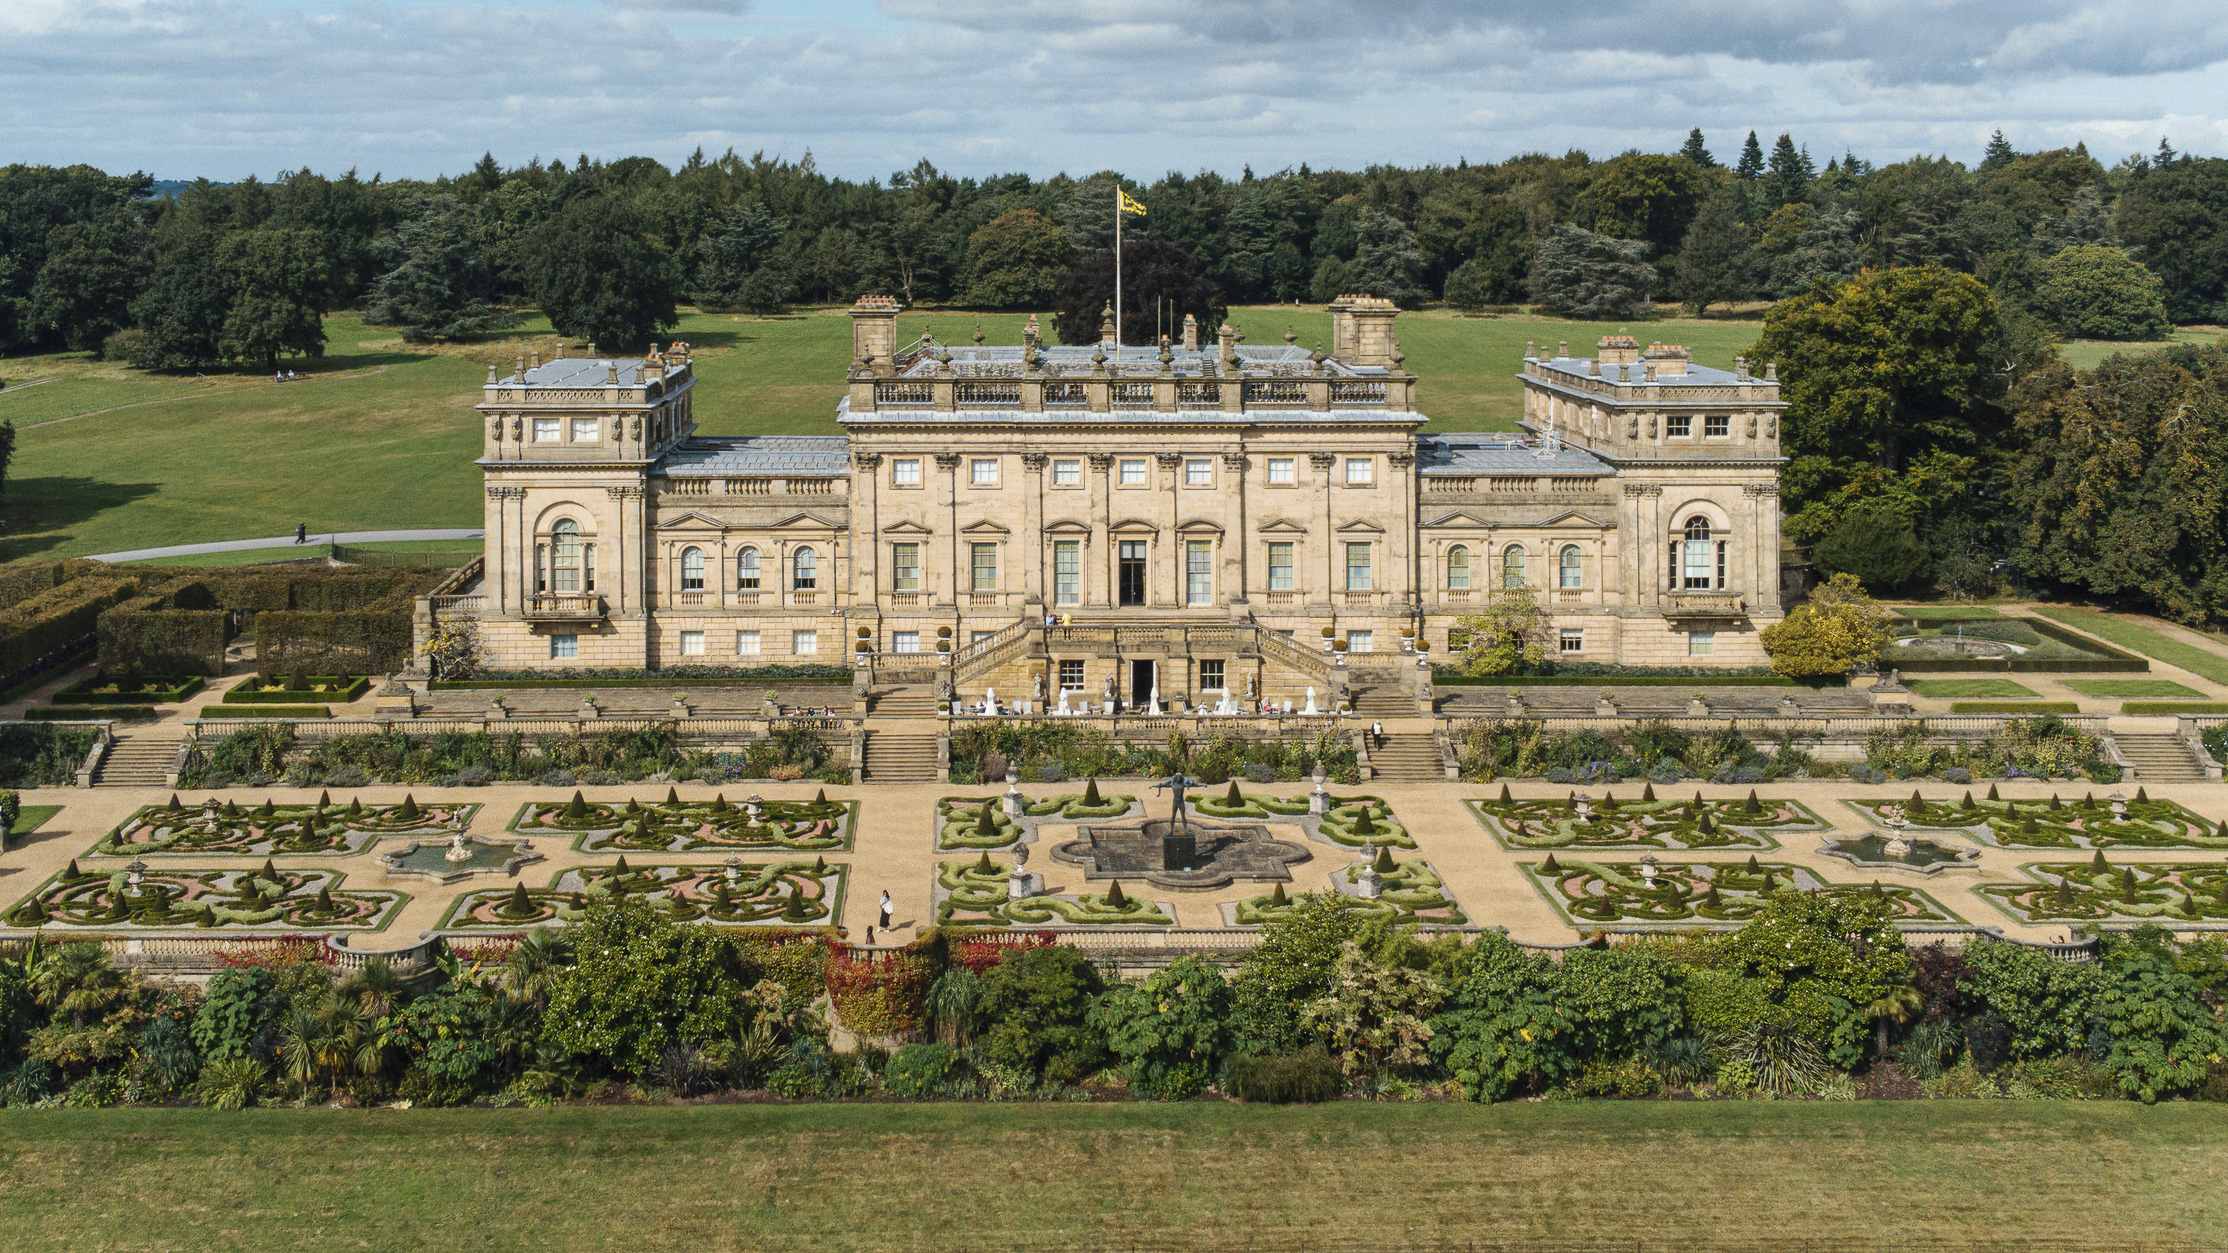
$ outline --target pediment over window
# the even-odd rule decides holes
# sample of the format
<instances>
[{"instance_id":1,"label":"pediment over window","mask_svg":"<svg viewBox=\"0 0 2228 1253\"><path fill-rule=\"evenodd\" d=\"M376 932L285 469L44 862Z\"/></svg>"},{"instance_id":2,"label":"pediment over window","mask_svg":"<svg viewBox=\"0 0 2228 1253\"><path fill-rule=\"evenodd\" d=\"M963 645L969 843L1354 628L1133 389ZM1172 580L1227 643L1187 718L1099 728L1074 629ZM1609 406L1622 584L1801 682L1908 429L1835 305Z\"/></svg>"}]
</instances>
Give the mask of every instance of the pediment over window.
<instances>
[{"instance_id":1,"label":"pediment over window","mask_svg":"<svg viewBox=\"0 0 2228 1253\"><path fill-rule=\"evenodd\" d=\"M971 535L993 534L1004 535L1009 533L1007 528L994 521L985 519L977 521L961 528L961 533Z\"/></svg>"},{"instance_id":2,"label":"pediment over window","mask_svg":"<svg viewBox=\"0 0 2228 1253\"><path fill-rule=\"evenodd\" d=\"M775 528L796 528L843 529L843 524L822 517L810 512L802 512L782 518L770 525Z\"/></svg>"},{"instance_id":3,"label":"pediment over window","mask_svg":"<svg viewBox=\"0 0 2228 1253\"><path fill-rule=\"evenodd\" d=\"M1175 528L1180 532L1209 532L1219 534L1225 529L1219 524L1202 518L1195 518L1183 522Z\"/></svg>"},{"instance_id":4,"label":"pediment over window","mask_svg":"<svg viewBox=\"0 0 2228 1253\"><path fill-rule=\"evenodd\" d=\"M1139 519L1128 519L1112 524L1108 529L1113 532L1140 532L1157 533L1160 528L1154 523Z\"/></svg>"},{"instance_id":5,"label":"pediment over window","mask_svg":"<svg viewBox=\"0 0 2228 1253\"><path fill-rule=\"evenodd\" d=\"M1491 528L1491 523L1467 511L1455 510L1422 524L1427 527L1440 528L1444 527L1467 528Z\"/></svg>"},{"instance_id":6,"label":"pediment over window","mask_svg":"<svg viewBox=\"0 0 2228 1253\"><path fill-rule=\"evenodd\" d=\"M1259 533L1268 534L1284 534L1295 535L1306 534L1307 527L1293 519L1281 517L1265 522L1257 528Z\"/></svg>"},{"instance_id":7,"label":"pediment over window","mask_svg":"<svg viewBox=\"0 0 2228 1253\"><path fill-rule=\"evenodd\" d=\"M903 520L881 528L884 535L914 536L928 536L933 534L932 529L919 523L909 520Z\"/></svg>"},{"instance_id":8,"label":"pediment over window","mask_svg":"<svg viewBox=\"0 0 2228 1253\"><path fill-rule=\"evenodd\" d=\"M1531 525L1541 527L1557 526L1598 528L1609 525L1576 510L1570 510L1557 514Z\"/></svg>"},{"instance_id":9,"label":"pediment over window","mask_svg":"<svg viewBox=\"0 0 2228 1253\"><path fill-rule=\"evenodd\" d=\"M1088 523L1070 519L1057 521L1045 525L1043 529L1047 534L1068 535L1088 535L1092 529Z\"/></svg>"},{"instance_id":10,"label":"pediment over window","mask_svg":"<svg viewBox=\"0 0 2228 1253\"><path fill-rule=\"evenodd\" d=\"M1340 534L1362 533L1385 534L1385 528L1367 520L1357 519L1340 525L1335 529Z\"/></svg>"},{"instance_id":11,"label":"pediment over window","mask_svg":"<svg viewBox=\"0 0 2228 1253\"><path fill-rule=\"evenodd\" d=\"M697 530L710 529L721 530L728 529L732 524L692 510L659 522L658 529L663 530L679 529L688 530Z\"/></svg>"}]
</instances>

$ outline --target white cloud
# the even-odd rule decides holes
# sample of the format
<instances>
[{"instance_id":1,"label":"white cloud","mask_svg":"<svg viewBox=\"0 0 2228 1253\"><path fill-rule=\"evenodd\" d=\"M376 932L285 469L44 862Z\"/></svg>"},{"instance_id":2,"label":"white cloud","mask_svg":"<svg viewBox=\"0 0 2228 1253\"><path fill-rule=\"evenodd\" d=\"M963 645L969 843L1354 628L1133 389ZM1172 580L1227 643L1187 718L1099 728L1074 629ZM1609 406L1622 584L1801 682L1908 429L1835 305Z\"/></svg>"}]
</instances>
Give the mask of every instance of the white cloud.
<instances>
[{"instance_id":1,"label":"white cloud","mask_svg":"<svg viewBox=\"0 0 2228 1253\"><path fill-rule=\"evenodd\" d=\"M1878 161L1930 149L1970 159L1996 125L2025 148L2088 140L2102 157L2153 146L2162 130L2184 149L2220 150L2228 110L2210 68L2228 56L2228 6L2172 0L1704 0L1681 6L1602 0L1576 12L1511 0L1260 0L1244 5L1177 0L879 0L637 0L0 0L0 123L11 137L10 158L224 178L301 166L416 176L463 169L485 149L502 158L647 155L678 162L694 147L815 156L822 168L854 177L885 174L922 156L965 173L1193 169L1494 159L1517 152L1672 147L1696 124L1727 159L1745 131L1790 132L1821 156L1847 147Z\"/></svg>"}]
</instances>

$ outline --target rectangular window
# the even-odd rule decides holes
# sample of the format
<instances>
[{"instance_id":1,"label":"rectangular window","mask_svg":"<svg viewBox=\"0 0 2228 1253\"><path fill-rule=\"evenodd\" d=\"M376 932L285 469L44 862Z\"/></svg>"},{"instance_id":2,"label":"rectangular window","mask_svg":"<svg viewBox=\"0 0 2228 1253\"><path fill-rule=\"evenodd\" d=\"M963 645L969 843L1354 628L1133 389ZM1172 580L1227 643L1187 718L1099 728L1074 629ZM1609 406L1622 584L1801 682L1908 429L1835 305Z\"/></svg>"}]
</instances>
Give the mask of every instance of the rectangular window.
<instances>
[{"instance_id":1,"label":"rectangular window","mask_svg":"<svg viewBox=\"0 0 2228 1253\"><path fill-rule=\"evenodd\" d=\"M919 590L919 544L911 542L892 544L892 591L910 592Z\"/></svg>"},{"instance_id":2,"label":"rectangular window","mask_svg":"<svg viewBox=\"0 0 2228 1253\"><path fill-rule=\"evenodd\" d=\"M1373 630L1351 630L1347 632L1348 651L1354 653L1368 653L1373 651Z\"/></svg>"},{"instance_id":3,"label":"rectangular window","mask_svg":"<svg viewBox=\"0 0 2228 1253\"><path fill-rule=\"evenodd\" d=\"M1119 464L1119 482L1121 486L1128 487L1134 486L1141 487L1147 485L1146 459L1122 459Z\"/></svg>"},{"instance_id":4,"label":"rectangular window","mask_svg":"<svg viewBox=\"0 0 2228 1253\"><path fill-rule=\"evenodd\" d=\"M1066 459L1053 461L1053 482L1055 486L1066 487L1079 486L1081 479L1081 464L1079 460Z\"/></svg>"},{"instance_id":5,"label":"rectangular window","mask_svg":"<svg viewBox=\"0 0 2228 1253\"><path fill-rule=\"evenodd\" d=\"M1201 691L1223 691L1226 686L1226 677L1225 662L1219 659L1203 660L1199 663L1199 687Z\"/></svg>"},{"instance_id":6,"label":"rectangular window","mask_svg":"<svg viewBox=\"0 0 2228 1253\"><path fill-rule=\"evenodd\" d=\"M761 654L761 633L757 630L737 630L736 635L736 654L744 656L754 656Z\"/></svg>"},{"instance_id":7,"label":"rectangular window","mask_svg":"<svg viewBox=\"0 0 2228 1253\"><path fill-rule=\"evenodd\" d=\"M981 593L998 591L998 545L994 543L972 543L971 548L971 591Z\"/></svg>"},{"instance_id":8,"label":"rectangular window","mask_svg":"<svg viewBox=\"0 0 2228 1253\"><path fill-rule=\"evenodd\" d=\"M1365 542L1351 542L1346 544L1346 589L1350 591L1367 591L1372 589L1372 544Z\"/></svg>"},{"instance_id":9,"label":"rectangular window","mask_svg":"<svg viewBox=\"0 0 2228 1253\"><path fill-rule=\"evenodd\" d=\"M1294 586L1294 544L1289 542L1273 542L1268 545L1269 590L1292 590Z\"/></svg>"},{"instance_id":10,"label":"rectangular window","mask_svg":"<svg viewBox=\"0 0 2228 1253\"><path fill-rule=\"evenodd\" d=\"M1373 484L1373 459L1365 458L1350 458L1345 461L1346 485L1351 486L1367 486Z\"/></svg>"},{"instance_id":11,"label":"rectangular window","mask_svg":"<svg viewBox=\"0 0 2228 1253\"><path fill-rule=\"evenodd\" d=\"M920 631L894 631L891 635L893 652L903 654L916 654L920 652L921 638Z\"/></svg>"},{"instance_id":12,"label":"rectangular window","mask_svg":"<svg viewBox=\"0 0 2228 1253\"><path fill-rule=\"evenodd\" d=\"M1077 540L1057 540L1054 544L1054 599L1056 605L1076 605L1080 603L1080 554L1081 542Z\"/></svg>"},{"instance_id":13,"label":"rectangular window","mask_svg":"<svg viewBox=\"0 0 2228 1253\"><path fill-rule=\"evenodd\" d=\"M1559 652L1567 654L1583 652L1583 629L1561 629L1559 639Z\"/></svg>"},{"instance_id":14,"label":"rectangular window","mask_svg":"<svg viewBox=\"0 0 2228 1253\"><path fill-rule=\"evenodd\" d=\"M994 637L996 632L988 630L974 629L969 632L969 645L978 645Z\"/></svg>"},{"instance_id":15,"label":"rectangular window","mask_svg":"<svg viewBox=\"0 0 2228 1253\"><path fill-rule=\"evenodd\" d=\"M1058 669L1059 690L1064 691L1083 691L1085 682L1084 661L1080 659L1064 659L1059 662Z\"/></svg>"},{"instance_id":16,"label":"rectangular window","mask_svg":"<svg viewBox=\"0 0 2228 1253\"><path fill-rule=\"evenodd\" d=\"M593 418L576 418L571 420L571 440L576 443L599 443L599 421Z\"/></svg>"},{"instance_id":17,"label":"rectangular window","mask_svg":"<svg viewBox=\"0 0 2228 1253\"><path fill-rule=\"evenodd\" d=\"M1730 432L1730 415L1706 415L1705 420L1705 436L1720 437L1728 436Z\"/></svg>"},{"instance_id":18,"label":"rectangular window","mask_svg":"<svg viewBox=\"0 0 2228 1253\"><path fill-rule=\"evenodd\" d=\"M1213 541L1190 540L1185 542L1186 578L1186 604L1194 607L1211 605L1213 601L1212 559Z\"/></svg>"},{"instance_id":19,"label":"rectangular window","mask_svg":"<svg viewBox=\"0 0 2228 1253\"><path fill-rule=\"evenodd\" d=\"M1666 421L1666 434L1675 437L1685 437L1691 435L1691 415L1676 414L1667 416Z\"/></svg>"},{"instance_id":20,"label":"rectangular window","mask_svg":"<svg viewBox=\"0 0 2228 1253\"><path fill-rule=\"evenodd\" d=\"M1689 631L1689 656L1708 656L1714 654L1714 631L1698 631Z\"/></svg>"},{"instance_id":21,"label":"rectangular window","mask_svg":"<svg viewBox=\"0 0 2228 1253\"><path fill-rule=\"evenodd\" d=\"M1690 589L1708 589L1711 585L1712 563L1712 543L1706 539L1689 539L1684 542L1684 587Z\"/></svg>"},{"instance_id":22,"label":"rectangular window","mask_svg":"<svg viewBox=\"0 0 2228 1253\"><path fill-rule=\"evenodd\" d=\"M1190 459L1185 462L1185 484L1189 487L1212 487L1211 461L1207 459Z\"/></svg>"},{"instance_id":23,"label":"rectangular window","mask_svg":"<svg viewBox=\"0 0 2228 1253\"><path fill-rule=\"evenodd\" d=\"M550 643L550 658L555 659L574 659L578 657L578 636L574 634L554 634L549 637Z\"/></svg>"},{"instance_id":24,"label":"rectangular window","mask_svg":"<svg viewBox=\"0 0 2228 1253\"><path fill-rule=\"evenodd\" d=\"M900 487L918 487L921 483L921 461L916 458L897 458L892 461L893 485Z\"/></svg>"},{"instance_id":25,"label":"rectangular window","mask_svg":"<svg viewBox=\"0 0 2228 1253\"><path fill-rule=\"evenodd\" d=\"M1289 485L1296 482L1295 458L1270 458L1267 462L1267 483L1274 485Z\"/></svg>"},{"instance_id":26,"label":"rectangular window","mask_svg":"<svg viewBox=\"0 0 2228 1253\"><path fill-rule=\"evenodd\" d=\"M974 486L995 486L998 481L998 461L994 458L975 458L970 461L970 484Z\"/></svg>"},{"instance_id":27,"label":"rectangular window","mask_svg":"<svg viewBox=\"0 0 2228 1253\"><path fill-rule=\"evenodd\" d=\"M680 650L683 655L692 656L702 656L705 651L705 636L702 630L685 630L680 633Z\"/></svg>"},{"instance_id":28,"label":"rectangular window","mask_svg":"<svg viewBox=\"0 0 2228 1253\"><path fill-rule=\"evenodd\" d=\"M1121 540L1118 544L1118 604L1125 606L1143 606L1147 601L1146 586L1147 544L1143 541Z\"/></svg>"},{"instance_id":29,"label":"rectangular window","mask_svg":"<svg viewBox=\"0 0 2228 1253\"><path fill-rule=\"evenodd\" d=\"M533 423L533 433L535 442L555 442L561 440L561 421L556 418L534 418Z\"/></svg>"},{"instance_id":30,"label":"rectangular window","mask_svg":"<svg viewBox=\"0 0 2228 1253\"><path fill-rule=\"evenodd\" d=\"M817 630L809 629L793 631L792 652L796 655L812 655L817 653Z\"/></svg>"}]
</instances>

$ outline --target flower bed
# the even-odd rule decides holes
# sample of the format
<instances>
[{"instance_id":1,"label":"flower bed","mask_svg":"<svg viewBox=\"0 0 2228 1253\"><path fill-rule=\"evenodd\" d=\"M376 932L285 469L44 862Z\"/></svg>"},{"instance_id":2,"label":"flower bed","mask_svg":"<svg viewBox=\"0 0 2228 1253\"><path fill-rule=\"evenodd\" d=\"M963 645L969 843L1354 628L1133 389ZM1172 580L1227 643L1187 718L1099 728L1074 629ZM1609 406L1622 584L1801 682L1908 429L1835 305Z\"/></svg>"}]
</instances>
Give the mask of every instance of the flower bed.
<instances>
[{"instance_id":1,"label":"flower bed","mask_svg":"<svg viewBox=\"0 0 2228 1253\"><path fill-rule=\"evenodd\" d=\"M737 806L720 794L709 800L682 801L671 788L665 801L645 805L631 798L623 802L586 802L578 791L568 800L530 801L522 806L507 828L522 834L570 834L576 849L586 852L633 851L687 852L719 849L817 852L851 848L856 818L856 802L829 800L821 790L813 801L759 801L755 819L747 802Z\"/></svg>"},{"instance_id":2,"label":"flower bed","mask_svg":"<svg viewBox=\"0 0 2228 1253\"><path fill-rule=\"evenodd\" d=\"M1889 817L1900 815L1910 829L1962 830L1986 843L2008 847L2057 848L2105 848L2118 847L2228 849L2228 822L2217 824L2174 802L2153 800L2140 787L2134 799L2120 801L2124 812L2115 815L2111 798L2099 799L2091 791L2077 801L2063 802L2055 794L2047 801L2001 800L1992 786L1986 798L1976 800L1968 789L1958 800L1925 798L1918 790L1905 802L1845 798L1843 802L1871 821L1890 826Z\"/></svg>"},{"instance_id":3,"label":"flower bed","mask_svg":"<svg viewBox=\"0 0 2228 1253\"><path fill-rule=\"evenodd\" d=\"M622 856L613 866L578 868L562 872L545 888L533 889L521 884L460 894L439 926L451 929L507 929L580 920L590 903L627 895L660 903L674 920L731 925L795 926L837 923L844 898L848 867L818 859L764 863L657 865L630 869Z\"/></svg>"},{"instance_id":4,"label":"flower bed","mask_svg":"<svg viewBox=\"0 0 2228 1253\"><path fill-rule=\"evenodd\" d=\"M92 850L93 855L212 854L268 856L274 854L349 854L375 836L465 830L480 807L476 804L419 804L409 795L400 804L366 805L354 798L345 806L336 806L325 792L314 805L278 805L268 799L261 806L247 807L212 797L198 807L184 807L175 795L167 805L143 807L119 824Z\"/></svg>"},{"instance_id":5,"label":"flower bed","mask_svg":"<svg viewBox=\"0 0 2228 1253\"><path fill-rule=\"evenodd\" d=\"M1558 861L1552 853L1545 861L1519 864L1557 912L1577 926L1618 924L1642 926L1737 927L1762 911L1773 892L1790 888L1834 895L1864 893L1893 901L1895 921L1902 924L1956 923L1963 920L1915 888L1831 884L1805 868L1786 863L1734 862L1658 862L1652 884L1637 862Z\"/></svg>"},{"instance_id":6,"label":"flower bed","mask_svg":"<svg viewBox=\"0 0 2228 1253\"><path fill-rule=\"evenodd\" d=\"M321 869L275 870L267 860L260 869L147 869L135 886L128 870L82 871L73 860L69 868L49 880L6 914L7 924L18 927L73 926L113 929L252 927L382 930L408 896L397 891L338 891L345 877L341 872Z\"/></svg>"},{"instance_id":7,"label":"flower bed","mask_svg":"<svg viewBox=\"0 0 2228 1253\"><path fill-rule=\"evenodd\" d=\"M1383 888L1375 900L1360 895L1361 872L1374 859L1363 858L1329 875L1332 889L1355 899L1355 916L1399 922L1459 926L1469 919L1446 890L1443 881L1429 863L1421 859L1395 860L1382 851L1375 861ZM1289 920L1298 907L1280 883L1271 892L1221 906L1226 924L1250 927Z\"/></svg>"},{"instance_id":8,"label":"flower bed","mask_svg":"<svg viewBox=\"0 0 2228 1253\"><path fill-rule=\"evenodd\" d=\"M941 797L936 810L936 850L941 851L969 851L1006 848L1020 841L1033 840L1040 822L1107 820L1129 816L1140 808L1136 796L1125 794L1100 794L1094 779L1085 792L1056 794L1024 801L1022 817L1017 821L1006 813L1003 796Z\"/></svg>"},{"instance_id":9,"label":"flower bed","mask_svg":"<svg viewBox=\"0 0 2228 1253\"><path fill-rule=\"evenodd\" d=\"M1007 886L1011 864L991 861L986 853L976 862L954 861L939 863L936 884L936 919L939 926L1007 927L1012 926L1065 926L1084 927L1102 925L1173 926L1173 912L1160 903L1129 897L1116 881L1105 893L1036 896L1018 900L1009 899Z\"/></svg>"},{"instance_id":10,"label":"flower bed","mask_svg":"<svg viewBox=\"0 0 2228 1253\"><path fill-rule=\"evenodd\" d=\"M1512 849L1588 847L1662 848L1684 850L1711 848L1779 848L1779 842L1764 830L1823 831L1831 825L1797 801L1757 797L1755 792L1736 800L1704 800L1698 793L1688 801L1657 799L1652 783L1635 799L1619 800L1612 790L1580 812L1575 793L1563 798L1514 799L1505 784L1498 800L1469 800L1466 805L1502 847Z\"/></svg>"},{"instance_id":11,"label":"flower bed","mask_svg":"<svg viewBox=\"0 0 2228 1253\"><path fill-rule=\"evenodd\" d=\"M2036 882L1981 884L1974 890L2017 921L2035 924L2070 921L2184 923L2228 923L2228 863L2107 863L2099 851L2088 862L2030 863L2019 868Z\"/></svg>"}]
</instances>

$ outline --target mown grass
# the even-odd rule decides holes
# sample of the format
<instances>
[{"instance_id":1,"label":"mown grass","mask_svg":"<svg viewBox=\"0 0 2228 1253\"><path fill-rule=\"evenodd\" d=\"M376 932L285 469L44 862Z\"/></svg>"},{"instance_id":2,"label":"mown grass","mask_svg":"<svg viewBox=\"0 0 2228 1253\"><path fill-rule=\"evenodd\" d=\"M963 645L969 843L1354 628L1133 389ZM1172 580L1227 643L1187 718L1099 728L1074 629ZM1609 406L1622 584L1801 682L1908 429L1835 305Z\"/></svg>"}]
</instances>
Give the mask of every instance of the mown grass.
<instances>
[{"instance_id":1,"label":"mown grass","mask_svg":"<svg viewBox=\"0 0 2228 1253\"><path fill-rule=\"evenodd\" d=\"M2038 693L2015 681L1998 678L1975 678L1971 679L1940 679L1906 680L1906 684L1915 694L1929 698L1950 699L1962 698L2007 699L2038 698Z\"/></svg>"},{"instance_id":2,"label":"mown grass","mask_svg":"<svg viewBox=\"0 0 2228 1253\"><path fill-rule=\"evenodd\" d=\"M1947 622L1996 619L2006 616L1992 608L1975 605L1922 605L1895 605L1889 607L1896 613L1921 622Z\"/></svg>"},{"instance_id":3,"label":"mown grass","mask_svg":"<svg viewBox=\"0 0 2228 1253\"><path fill-rule=\"evenodd\" d=\"M2206 694L2182 684L2168 680L2108 679L2063 680L2062 685L2084 696L2096 698L2152 699L2206 699Z\"/></svg>"},{"instance_id":4,"label":"mown grass","mask_svg":"<svg viewBox=\"0 0 2228 1253\"><path fill-rule=\"evenodd\" d=\"M291 533L299 523L313 531L471 526L483 520L473 461L480 446L475 404L489 364L505 370L528 352L551 355L556 339L538 317L499 341L436 348L408 345L392 332L344 312L327 318L327 357L291 364L305 377L280 385L257 373L187 377L143 374L75 353L8 360L0 414L21 431L1 517L0 558L82 554ZM704 434L839 434L834 416L850 354L849 319L837 308L766 319L688 312L674 334L697 348L696 414ZM1526 341L1567 341L1579 352L1618 326L1518 316L1464 318L1427 312L1403 317L1399 337L1433 431L1513 430L1522 404L1517 375ZM1756 336L1756 322L1672 319L1635 326L1644 338L1688 342L1702 363L1727 366ZM1025 315L916 309L900 318L901 338L932 328L941 339L964 344L979 324L989 343L1017 343ZM1329 339L1329 316L1320 308L1275 307L1233 310L1232 319L1257 345L1279 342L1288 324L1304 347Z\"/></svg>"},{"instance_id":5,"label":"mown grass","mask_svg":"<svg viewBox=\"0 0 2228 1253\"><path fill-rule=\"evenodd\" d=\"M2091 609L2066 606L2035 606L2034 613L2097 636L2111 643L2188 671L2215 682L2228 683L2228 657L2169 637L2147 627Z\"/></svg>"},{"instance_id":6,"label":"mown grass","mask_svg":"<svg viewBox=\"0 0 2228 1253\"><path fill-rule=\"evenodd\" d=\"M303 545L195 554L147 559L123 564L135 565L215 568L331 557L334 547L326 542ZM346 548L405 553L427 553L437 557L449 557L468 549L476 553L479 540L384 541L346 544Z\"/></svg>"},{"instance_id":7,"label":"mown grass","mask_svg":"<svg viewBox=\"0 0 2228 1253\"><path fill-rule=\"evenodd\" d=\"M2061 358L2077 369L2092 370L2109 357L2125 353L2137 353L2181 343L2194 344L2210 344L2221 338L2222 328L2215 326L2178 327L2169 340L2135 342L2073 339L2061 341L2059 348Z\"/></svg>"},{"instance_id":8,"label":"mown grass","mask_svg":"<svg viewBox=\"0 0 2228 1253\"><path fill-rule=\"evenodd\" d=\"M1340 1104L1320 1107L887 1105L459 1111L9 1111L0 1118L0 1216L16 1249L379 1250L889 1250L1459 1248L1464 1241L1690 1248L1742 1239L1849 1248L2217 1242L2228 1227L2228 1121L2215 1105L1950 1102L1851 1103L1565 1103L1498 1106Z\"/></svg>"}]
</instances>

